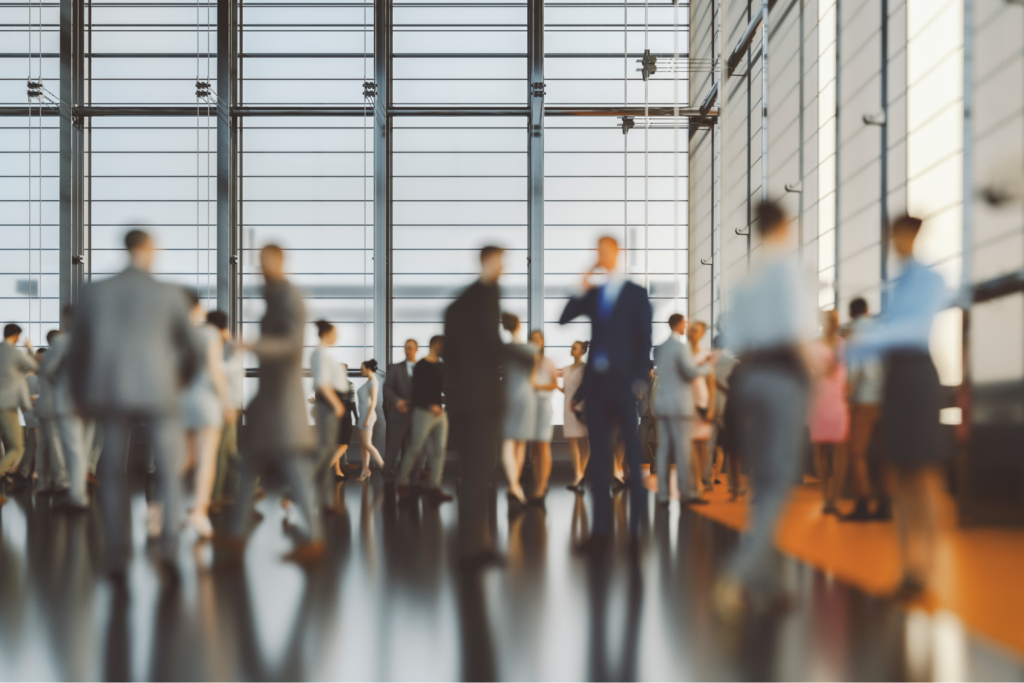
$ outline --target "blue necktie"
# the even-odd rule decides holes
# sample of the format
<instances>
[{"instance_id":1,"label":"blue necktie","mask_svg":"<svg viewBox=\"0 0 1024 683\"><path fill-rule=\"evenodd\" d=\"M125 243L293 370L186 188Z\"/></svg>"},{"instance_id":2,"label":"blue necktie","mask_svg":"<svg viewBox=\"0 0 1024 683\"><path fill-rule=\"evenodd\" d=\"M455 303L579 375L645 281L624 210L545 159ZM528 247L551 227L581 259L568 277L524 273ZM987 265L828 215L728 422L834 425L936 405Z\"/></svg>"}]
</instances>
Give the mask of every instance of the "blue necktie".
<instances>
[{"instance_id":1,"label":"blue necktie","mask_svg":"<svg viewBox=\"0 0 1024 683\"><path fill-rule=\"evenodd\" d=\"M614 302L609 292L609 284L605 284L601 289L599 302L598 315L602 321L607 321L611 316L614 306Z\"/></svg>"}]
</instances>

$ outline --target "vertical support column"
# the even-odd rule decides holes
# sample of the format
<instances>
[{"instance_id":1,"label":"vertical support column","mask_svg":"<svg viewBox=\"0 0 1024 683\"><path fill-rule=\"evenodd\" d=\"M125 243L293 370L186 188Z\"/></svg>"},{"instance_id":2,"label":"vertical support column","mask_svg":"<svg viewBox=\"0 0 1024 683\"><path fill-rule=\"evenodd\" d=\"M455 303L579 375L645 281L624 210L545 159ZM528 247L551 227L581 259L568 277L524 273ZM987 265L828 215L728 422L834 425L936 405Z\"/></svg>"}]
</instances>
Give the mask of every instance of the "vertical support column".
<instances>
[{"instance_id":1,"label":"vertical support column","mask_svg":"<svg viewBox=\"0 0 1024 683\"><path fill-rule=\"evenodd\" d=\"M84 90L83 55L83 0L60 0L60 83L59 174L59 302L61 308L74 302L78 297L84 273L82 250L84 232L83 211L84 136L81 118L76 115L76 107L81 104Z\"/></svg>"},{"instance_id":2,"label":"vertical support column","mask_svg":"<svg viewBox=\"0 0 1024 683\"><path fill-rule=\"evenodd\" d=\"M769 5L768 0L763 0L761 10L762 18L761 23L762 39L761 62L762 60L761 77L762 92L761 121L761 198L762 202L768 201L768 75L769 31L768 15L769 11Z\"/></svg>"},{"instance_id":3,"label":"vertical support column","mask_svg":"<svg viewBox=\"0 0 1024 683\"><path fill-rule=\"evenodd\" d=\"M544 89L544 0L528 0L528 98L530 111L528 125L528 315L531 329L544 329Z\"/></svg>"},{"instance_id":4,"label":"vertical support column","mask_svg":"<svg viewBox=\"0 0 1024 683\"><path fill-rule=\"evenodd\" d=\"M217 0L217 202L217 307L228 314L230 328L237 332L239 324L238 298L235 291L238 267L238 228L236 224L236 127L231 108L235 103L237 64L235 0Z\"/></svg>"},{"instance_id":5,"label":"vertical support column","mask_svg":"<svg viewBox=\"0 0 1024 683\"><path fill-rule=\"evenodd\" d=\"M374 77L376 84L376 96L374 102L374 219L373 242L373 353L381 368L386 368L391 356L391 273L392 269L391 258L391 155L392 121L388 113L391 102L391 49L392 9L391 0L374 0Z\"/></svg>"},{"instance_id":6,"label":"vertical support column","mask_svg":"<svg viewBox=\"0 0 1024 683\"><path fill-rule=\"evenodd\" d=\"M963 40L963 143L962 162L963 166L962 215L962 245L961 286L964 293L972 285L972 261L973 247L972 240L974 180L973 161L973 46L973 0L964 0ZM972 298L964 295L962 304L966 310L970 309ZM964 338L964 349L968 348L966 338Z\"/></svg>"},{"instance_id":7,"label":"vertical support column","mask_svg":"<svg viewBox=\"0 0 1024 683\"><path fill-rule=\"evenodd\" d=\"M883 313L887 308L888 287L889 229L888 186L888 57L888 0L881 0L881 25L880 29L881 47L881 66L880 70L881 92L881 104L883 119L880 129L881 149L880 166L880 242L880 308Z\"/></svg>"},{"instance_id":8,"label":"vertical support column","mask_svg":"<svg viewBox=\"0 0 1024 683\"><path fill-rule=\"evenodd\" d=\"M834 164L834 254L833 280L834 306L838 311L840 305L840 187L841 169L840 165L841 135L840 121L842 96L841 87L841 33L842 29L841 0L836 0L835 9L835 100L834 137L835 141Z\"/></svg>"}]
</instances>

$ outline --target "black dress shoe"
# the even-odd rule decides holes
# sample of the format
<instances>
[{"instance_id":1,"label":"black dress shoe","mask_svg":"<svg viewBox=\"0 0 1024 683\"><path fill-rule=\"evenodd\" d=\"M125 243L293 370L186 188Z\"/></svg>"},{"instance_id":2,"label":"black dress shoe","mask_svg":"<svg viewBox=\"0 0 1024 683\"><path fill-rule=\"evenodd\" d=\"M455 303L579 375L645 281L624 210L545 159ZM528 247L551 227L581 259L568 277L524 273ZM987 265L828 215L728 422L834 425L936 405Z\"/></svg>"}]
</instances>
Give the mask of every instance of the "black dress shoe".
<instances>
[{"instance_id":1,"label":"black dress shoe","mask_svg":"<svg viewBox=\"0 0 1024 683\"><path fill-rule=\"evenodd\" d=\"M918 597L924 592L926 587L923 581L909 574L904 576L893 596L896 601L904 601L911 600Z\"/></svg>"},{"instance_id":2,"label":"black dress shoe","mask_svg":"<svg viewBox=\"0 0 1024 683\"><path fill-rule=\"evenodd\" d=\"M681 505L685 506L702 505L707 505L708 501L699 497L695 497L680 501Z\"/></svg>"},{"instance_id":3,"label":"black dress shoe","mask_svg":"<svg viewBox=\"0 0 1024 683\"><path fill-rule=\"evenodd\" d=\"M858 499L855 508L850 514L839 517L842 522L865 522L874 521L875 517L869 510L867 499Z\"/></svg>"},{"instance_id":4,"label":"black dress shoe","mask_svg":"<svg viewBox=\"0 0 1024 683\"><path fill-rule=\"evenodd\" d=\"M546 496L539 496L532 498L528 499L527 505L531 507L545 508L546 502Z\"/></svg>"},{"instance_id":5,"label":"black dress shoe","mask_svg":"<svg viewBox=\"0 0 1024 683\"><path fill-rule=\"evenodd\" d=\"M595 535L574 547L573 552L578 555L586 557L594 560L603 558L607 552L609 544L609 538L605 535Z\"/></svg>"},{"instance_id":6,"label":"black dress shoe","mask_svg":"<svg viewBox=\"0 0 1024 683\"><path fill-rule=\"evenodd\" d=\"M884 498L879 501L876 511L872 517L877 521L889 521L893 519L891 500L888 498Z\"/></svg>"},{"instance_id":7,"label":"black dress shoe","mask_svg":"<svg viewBox=\"0 0 1024 683\"><path fill-rule=\"evenodd\" d=\"M53 504L53 510L56 512L66 514L79 514L88 513L90 509L88 505L81 505L67 500L63 500Z\"/></svg>"},{"instance_id":8,"label":"black dress shoe","mask_svg":"<svg viewBox=\"0 0 1024 683\"><path fill-rule=\"evenodd\" d=\"M505 561L504 557L495 551L488 550L478 554L461 558L459 562L461 570L468 573L478 571L490 566L499 566L504 565Z\"/></svg>"}]
</instances>

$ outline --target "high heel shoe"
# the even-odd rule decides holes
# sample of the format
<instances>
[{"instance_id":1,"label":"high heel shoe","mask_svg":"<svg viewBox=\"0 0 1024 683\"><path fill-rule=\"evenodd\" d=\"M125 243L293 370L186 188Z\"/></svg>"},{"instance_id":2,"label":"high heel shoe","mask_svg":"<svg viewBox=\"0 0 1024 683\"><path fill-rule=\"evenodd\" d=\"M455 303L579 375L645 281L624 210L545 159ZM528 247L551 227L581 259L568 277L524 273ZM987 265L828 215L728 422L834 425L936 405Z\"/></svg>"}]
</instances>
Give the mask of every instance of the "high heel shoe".
<instances>
[{"instance_id":1,"label":"high heel shoe","mask_svg":"<svg viewBox=\"0 0 1024 683\"><path fill-rule=\"evenodd\" d=\"M369 480L372 474L371 470L368 470L360 474L356 481L360 483L365 482Z\"/></svg>"}]
</instances>

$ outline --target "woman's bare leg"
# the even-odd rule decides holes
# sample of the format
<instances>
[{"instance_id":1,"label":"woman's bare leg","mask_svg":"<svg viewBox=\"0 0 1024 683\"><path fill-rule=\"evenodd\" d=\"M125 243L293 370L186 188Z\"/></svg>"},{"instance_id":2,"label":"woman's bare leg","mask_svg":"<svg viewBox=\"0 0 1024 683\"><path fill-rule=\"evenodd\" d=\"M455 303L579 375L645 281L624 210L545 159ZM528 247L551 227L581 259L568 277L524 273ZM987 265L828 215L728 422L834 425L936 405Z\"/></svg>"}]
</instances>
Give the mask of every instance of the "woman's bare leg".
<instances>
[{"instance_id":1,"label":"woman's bare leg","mask_svg":"<svg viewBox=\"0 0 1024 683\"><path fill-rule=\"evenodd\" d=\"M510 494L517 498L520 502L525 503L526 499L519 482L521 474L521 467L518 452L521 443L525 448L525 443L508 439L503 442L502 455L502 462L506 477L508 481L508 490Z\"/></svg>"},{"instance_id":2,"label":"woman's bare leg","mask_svg":"<svg viewBox=\"0 0 1024 683\"><path fill-rule=\"evenodd\" d=\"M550 442L535 442L532 458L533 468L533 475L535 484L534 493L534 498L541 498L545 496L547 492L550 475L552 468L551 446Z\"/></svg>"},{"instance_id":3,"label":"woman's bare leg","mask_svg":"<svg viewBox=\"0 0 1024 683\"><path fill-rule=\"evenodd\" d=\"M704 491L703 478L707 463L708 440L692 440L692 446L691 469L691 479L693 488L699 497Z\"/></svg>"},{"instance_id":4,"label":"woman's bare leg","mask_svg":"<svg viewBox=\"0 0 1024 683\"><path fill-rule=\"evenodd\" d=\"M332 458L330 465L334 470L336 475L339 477L344 478L344 474L339 463L346 453L349 447L348 444L343 444L338 446Z\"/></svg>"},{"instance_id":5,"label":"woman's bare leg","mask_svg":"<svg viewBox=\"0 0 1024 683\"><path fill-rule=\"evenodd\" d=\"M372 430L364 430L360 429L360 438L362 457L362 470L357 481L364 481L370 478L371 474L370 465L371 456L378 466L383 466L383 460L377 450L372 443Z\"/></svg>"},{"instance_id":6,"label":"woman's bare leg","mask_svg":"<svg viewBox=\"0 0 1024 683\"><path fill-rule=\"evenodd\" d=\"M573 486L577 486L582 480L583 476L582 457L579 439L575 438L569 438L568 441L574 471Z\"/></svg>"}]
</instances>

